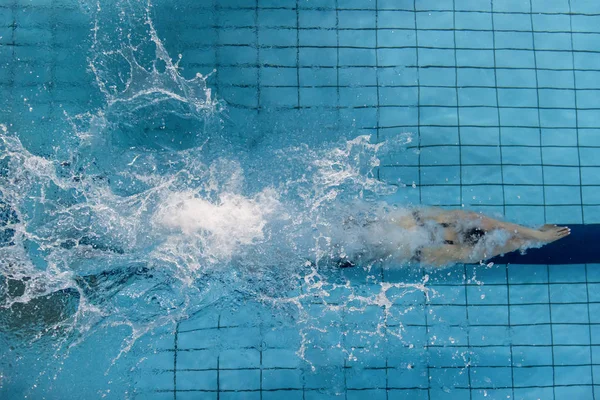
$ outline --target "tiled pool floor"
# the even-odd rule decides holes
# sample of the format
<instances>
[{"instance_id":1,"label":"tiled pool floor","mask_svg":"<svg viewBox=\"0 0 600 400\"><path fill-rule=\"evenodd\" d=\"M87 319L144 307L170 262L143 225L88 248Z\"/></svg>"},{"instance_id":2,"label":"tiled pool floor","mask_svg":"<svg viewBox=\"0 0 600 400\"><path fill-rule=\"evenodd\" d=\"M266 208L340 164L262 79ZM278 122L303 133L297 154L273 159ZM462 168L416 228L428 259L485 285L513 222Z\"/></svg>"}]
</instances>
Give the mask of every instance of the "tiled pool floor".
<instances>
[{"instance_id":1,"label":"tiled pool floor","mask_svg":"<svg viewBox=\"0 0 600 400\"><path fill-rule=\"evenodd\" d=\"M207 309L178 325L176 333L167 333L161 343L164 347L141 366L140 398L214 399L219 398L268 399L469 399L533 399L594 398L600 335L595 311L600 298L595 293L600 286L599 265L496 265L491 267L479 266L429 272L428 295L419 290L383 290L381 284L369 282L365 271L343 272L353 285L338 295L342 305L334 298L312 304L309 297L303 302L303 318L282 317L282 310L252 302L231 308ZM400 270L384 270L382 283L419 282L416 276ZM349 302L351 294L373 299L383 292L391 302L387 307Z\"/></svg>"}]
</instances>

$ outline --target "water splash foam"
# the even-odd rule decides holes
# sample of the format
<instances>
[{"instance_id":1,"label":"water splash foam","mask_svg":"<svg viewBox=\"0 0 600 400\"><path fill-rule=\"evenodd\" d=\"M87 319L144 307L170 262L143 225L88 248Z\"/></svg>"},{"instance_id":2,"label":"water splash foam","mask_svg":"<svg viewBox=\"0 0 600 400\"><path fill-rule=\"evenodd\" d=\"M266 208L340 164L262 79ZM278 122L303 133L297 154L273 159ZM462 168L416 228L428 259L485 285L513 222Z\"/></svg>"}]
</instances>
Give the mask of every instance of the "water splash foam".
<instances>
[{"instance_id":1,"label":"water splash foam","mask_svg":"<svg viewBox=\"0 0 600 400\"><path fill-rule=\"evenodd\" d=\"M208 74L185 79L180 70L181 56L173 62L152 23L150 3L122 1L105 10L96 2L88 8L94 20L91 36L89 67L103 100L101 107L67 117L73 132L65 146L42 157L27 150L16 133L1 125L0 184L5 241L0 242L1 320L6 334L18 337L23 347L50 337L55 354L67 353L101 327L126 327L130 332L118 356L130 350L135 342L147 332L183 319L217 303L234 303L254 299L285 313L293 306L302 341L298 354L310 362L306 353L310 332L328 330L309 311L308 302L321 302L326 312L360 313L370 306L385 310L371 328L350 328L361 334L376 336L391 334L401 340L401 327L390 329L388 319L397 309L394 300L416 290L429 294L424 281L395 283L372 281L378 290L368 295L355 292L351 281L338 282L331 260L353 256L367 249L372 253L362 258L368 270L401 241L417 247L422 239L398 234L386 221L395 210L378 199L397 189L375 178L381 155L402 148L413 139L407 133L376 144L367 135L313 146L282 143L247 154L225 139L211 153L205 149L226 132L206 122L221 117L224 107L207 86ZM341 302L329 301L338 288L351 291ZM105 22L113 18L118 21L116 30ZM299 284L304 284L305 294L295 294ZM353 349L343 349L352 359Z\"/></svg>"}]
</instances>

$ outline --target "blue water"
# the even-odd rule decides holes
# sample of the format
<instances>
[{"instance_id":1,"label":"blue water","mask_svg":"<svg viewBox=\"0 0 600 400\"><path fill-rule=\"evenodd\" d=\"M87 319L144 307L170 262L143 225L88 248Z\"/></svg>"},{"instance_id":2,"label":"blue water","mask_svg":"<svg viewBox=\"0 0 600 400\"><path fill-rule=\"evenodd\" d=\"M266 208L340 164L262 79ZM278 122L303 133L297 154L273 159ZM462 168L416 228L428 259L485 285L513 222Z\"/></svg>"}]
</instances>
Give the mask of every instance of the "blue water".
<instances>
[{"instance_id":1,"label":"blue water","mask_svg":"<svg viewBox=\"0 0 600 400\"><path fill-rule=\"evenodd\" d=\"M476 210L524 224L592 224L600 222L597 106L600 5L588 0L555 1L211 0L196 2L138 1L0 0L0 394L2 398L227 399L593 399L598 378L598 265L458 265L438 270L412 265L380 244L383 238L418 246L421 238L360 228L417 204ZM357 268L339 270L330 260L361 254L364 262Z\"/></svg>"}]
</instances>

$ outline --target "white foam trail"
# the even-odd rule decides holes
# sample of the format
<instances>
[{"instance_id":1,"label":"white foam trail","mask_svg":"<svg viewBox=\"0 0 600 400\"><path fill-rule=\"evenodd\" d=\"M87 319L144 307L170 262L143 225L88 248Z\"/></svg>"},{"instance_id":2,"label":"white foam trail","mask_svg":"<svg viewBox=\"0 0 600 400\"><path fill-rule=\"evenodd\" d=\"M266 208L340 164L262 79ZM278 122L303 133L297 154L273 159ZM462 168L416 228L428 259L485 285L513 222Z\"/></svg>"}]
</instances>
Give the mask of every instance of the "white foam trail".
<instances>
[{"instance_id":1,"label":"white foam trail","mask_svg":"<svg viewBox=\"0 0 600 400\"><path fill-rule=\"evenodd\" d=\"M213 202L200 198L194 192L175 193L169 194L165 202L159 206L154 218L156 223L186 236L191 240L203 237L205 241L205 249L217 260L224 261L231 258L241 246L247 246L265 240L265 228L270 218L280 211L281 206L276 192L271 189L266 189L252 198L233 193L221 193L217 201Z\"/></svg>"}]
</instances>

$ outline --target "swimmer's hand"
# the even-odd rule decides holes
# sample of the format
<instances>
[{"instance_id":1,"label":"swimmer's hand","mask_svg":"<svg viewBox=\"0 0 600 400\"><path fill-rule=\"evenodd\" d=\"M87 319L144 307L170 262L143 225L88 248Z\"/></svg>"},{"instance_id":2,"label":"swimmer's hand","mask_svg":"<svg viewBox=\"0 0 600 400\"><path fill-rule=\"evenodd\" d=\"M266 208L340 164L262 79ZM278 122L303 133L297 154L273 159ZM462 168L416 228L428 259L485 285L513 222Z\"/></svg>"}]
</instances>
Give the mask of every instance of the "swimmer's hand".
<instances>
[{"instance_id":1,"label":"swimmer's hand","mask_svg":"<svg viewBox=\"0 0 600 400\"><path fill-rule=\"evenodd\" d=\"M549 225L543 225L539 230L539 240L544 241L542 242L550 243L563 238L570 235L571 229L565 226Z\"/></svg>"}]
</instances>

